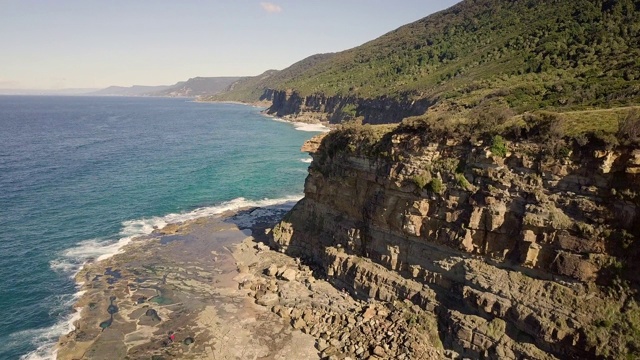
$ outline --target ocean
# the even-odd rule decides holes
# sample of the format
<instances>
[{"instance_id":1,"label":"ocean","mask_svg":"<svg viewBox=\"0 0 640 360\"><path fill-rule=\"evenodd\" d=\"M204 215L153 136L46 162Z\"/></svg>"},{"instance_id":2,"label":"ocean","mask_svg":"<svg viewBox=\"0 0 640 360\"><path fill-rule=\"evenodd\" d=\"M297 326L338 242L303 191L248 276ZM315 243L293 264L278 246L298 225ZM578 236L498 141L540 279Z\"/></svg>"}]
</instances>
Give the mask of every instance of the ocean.
<instances>
[{"instance_id":1,"label":"ocean","mask_svg":"<svg viewBox=\"0 0 640 360\"><path fill-rule=\"evenodd\" d=\"M51 359L57 338L71 330L74 317L72 306L79 293L73 276L87 260L104 258L114 254L133 237L150 233L154 227L242 207L278 204L291 204L302 197L304 180L310 158L299 150L304 141L324 129L317 126L281 122L261 115L258 108L234 104L198 103L183 99L157 98L0 96L0 335L0 359Z\"/></svg>"}]
</instances>

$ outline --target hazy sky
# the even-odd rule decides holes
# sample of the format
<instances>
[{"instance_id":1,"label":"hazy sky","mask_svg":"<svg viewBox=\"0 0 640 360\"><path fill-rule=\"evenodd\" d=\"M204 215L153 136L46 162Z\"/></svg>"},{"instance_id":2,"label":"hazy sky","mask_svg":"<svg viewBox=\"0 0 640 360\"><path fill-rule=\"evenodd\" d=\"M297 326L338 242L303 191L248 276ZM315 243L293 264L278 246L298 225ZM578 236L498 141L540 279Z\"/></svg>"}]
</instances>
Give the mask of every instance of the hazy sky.
<instances>
[{"instance_id":1,"label":"hazy sky","mask_svg":"<svg viewBox=\"0 0 640 360\"><path fill-rule=\"evenodd\" d=\"M453 5L457 0L430 1L426 0L275 0L271 1L235 0L39 0L0 0L0 88L28 88L47 89L70 88L100 88L112 85L167 85L196 76L227 76L256 75L268 69L282 69L312 54L341 51L364 43L398 27Z\"/></svg>"}]
</instances>

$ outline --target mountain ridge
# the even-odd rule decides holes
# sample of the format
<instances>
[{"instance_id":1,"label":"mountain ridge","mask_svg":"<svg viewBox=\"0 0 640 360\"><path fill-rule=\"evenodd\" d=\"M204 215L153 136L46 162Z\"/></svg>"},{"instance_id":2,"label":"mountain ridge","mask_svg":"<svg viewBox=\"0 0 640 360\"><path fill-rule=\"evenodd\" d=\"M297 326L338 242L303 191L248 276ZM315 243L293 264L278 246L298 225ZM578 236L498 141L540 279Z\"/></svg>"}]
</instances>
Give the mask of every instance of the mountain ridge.
<instances>
[{"instance_id":1,"label":"mountain ridge","mask_svg":"<svg viewBox=\"0 0 640 360\"><path fill-rule=\"evenodd\" d=\"M141 85L135 85L127 87L123 86L113 86L109 86L109 87L88 93L90 95L118 96L144 96L150 93L163 90L170 88L170 85L149 86Z\"/></svg>"},{"instance_id":2,"label":"mountain ridge","mask_svg":"<svg viewBox=\"0 0 640 360\"><path fill-rule=\"evenodd\" d=\"M252 102L265 99L268 91L296 94L304 105L307 97L326 97L342 103L325 120L347 105L355 106L355 116L368 111L363 100L390 99L400 102L425 101L431 104L430 108L465 117L471 109L487 105L510 109L517 114L544 109L560 112L640 104L640 2L629 0L610 1L594 0L580 0L572 2L546 1L467 0L447 9L401 27L358 47L337 53L313 55L261 80L239 82L233 90L210 97L204 100L230 100ZM305 111L300 106L287 116ZM271 112L283 114L282 110L271 107ZM388 123L402 120L394 117ZM320 106L316 111L325 112Z\"/></svg>"},{"instance_id":3,"label":"mountain ridge","mask_svg":"<svg viewBox=\"0 0 640 360\"><path fill-rule=\"evenodd\" d=\"M136 85L127 87L117 86L112 86L86 94L88 95L111 96L154 96L177 97L193 97L216 94L227 89L233 83L242 78L238 77L224 76L226 77L196 77L170 85L150 86Z\"/></svg>"}]
</instances>

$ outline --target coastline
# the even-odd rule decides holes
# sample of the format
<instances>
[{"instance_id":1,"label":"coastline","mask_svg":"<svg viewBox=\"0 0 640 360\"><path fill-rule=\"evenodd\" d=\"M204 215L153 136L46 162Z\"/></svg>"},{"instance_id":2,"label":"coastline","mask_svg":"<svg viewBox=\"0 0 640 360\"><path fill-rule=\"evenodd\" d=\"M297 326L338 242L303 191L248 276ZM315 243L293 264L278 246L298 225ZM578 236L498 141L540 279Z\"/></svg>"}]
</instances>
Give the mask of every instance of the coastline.
<instances>
[{"instance_id":1,"label":"coastline","mask_svg":"<svg viewBox=\"0 0 640 360\"><path fill-rule=\"evenodd\" d=\"M90 358L97 359L127 356L129 352L138 356L145 354L161 356L167 351L182 352L180 356L208 355L210 349L202 339L216 338L203 327L202 318L217 313L235 314L231 307L246 302L241 299L236 281L237 265L233 255L233 248L251 236L250 228L260 227L276 221L293 205L290 201L261 207L246 207L169 224L147 235L134 238L111 256L85 264L75 277L82 290L75 304L74 329L59 339L55 352L58 359ZM184 341L191 336L195 345L183 348L167 347L164 341L169 327L176 330L177 341ZM255 309L248 302L243 309L249 317ZM313 340L307 344L313 349Z\"/></svg>"},{"instance_id":2,"label":"coastline","mask_svg":"<svg viewBox=\"0 0 640 360\"><path fill-rule=\"evenodd\" d=\"M232 104L250 106L258 108L267 108L271 103L272 102L266 101L259 101L251 103L247 102L238 101L224 100L211 100L205 101L200 99L196 97L193 102L206 103L213 103L228 104Z\"/></svg>"},{"instance_id":3,"label":"coastline","mask_svg":"<svg viewBox=\"0 0 640 360\"><path fill-rule=\"evenodd\" d=\"M263 111L262 110L261 114L275 121L292 124L296 130L300 131L315 132L325 133L335 129L337 127L327 122L304 122L296 121L286 118L281 118L271 114L268 114Z\"/></svg>"},{"instance_id":4,"label":"coastline","mask_svg":"<svg viewBox=\"0 0 640 360\"><path fill-rule=\"evenodd\" d=\"M302 197L294 196L281 199L248 202L241 197L212 207L196 209L185 214L173 214L147 219L128 221L125 228L130 226L137 227L137 231L123 230L126 235L114 243L107 244L101 243L89 245L102 247L101 252L76 265L74 279L79 290L73 297L73 312L55 326L65 326L67 331L51 349L51 345L43 346L33 353L26 355L29 359L42 357L43 353L52 350L45 358L74 359L79 357L100 359L102 354L111 352L102 350L104 346L95 342L107 328L116 328L117 321L114 317L113 309L122 314L127 306L115 305L120 299L140 294L131 292L131 284L138 285L141 279L130 279L124 288L120 288L116 285L124 276L117 268L125 262L130 261L143 263L150 262L149 258L137 257L137 253L145 251L160 251L164 241L174 242L167 237L180 236L189 237L194 227L208 227L213 235L218 232L234 233L232 242L226 243L230 239L226 237L220 238L212 237L208 240L227 250L255 240L247 228L253 225L251 212L256 211L262 218L260 231L264 231L264 225L273 226ZM331 129L322 124L302 123L279 118L262 112L263 115L273 120L292 124L296 130L308 132L327 132ZM242 257L247 254L239 253L223 260L216 258L216 264L230 271L240 271L234 256ZM69 254L95 253L96 249L86 250L81 248L87 244L79 244L76 248L68 249ZM229 282L228 276L213 280L227 285L226 291L239 286L237 282ZM158 334L146 329L145 334L149 336L149 342L158 345ZM235 228L228 228L220 224L232 218L240 221ZM316 354L308 358L318 358L313 339L305 352ZM146 300L165 297L158 290L155 295L142 292ZM126 345L127 351L143 342L141 338ZM221 102L256 107L263 107L258 104L250 104L239 102ZM140 297L131 303L139 306ZM217 254L222 250L218 248L211 251ZM106 291L119 294L106 296ZM198 352L203 350L195 346L193 351ZM128 313L129 318L140 314ZM272 211L278 212L279 216L273 216ZM300 159L304 162L310 162L310 159ZM138 336L128 332L124 335ZM166 275L161 281L166 284ZM70 267L67 263L59 267ZM151 344L149 348L158 349ZM251 304L254 299L249 297Z\"/></svg>"},{"instance_id":5,"label":"coastline","mask_svg":"<svg viewBox=\"0 0 640 360\"><path fill-rule=\"evenodd\" d=\"M322 359L445 358L445 353L437 337L424 331L423 326L436 320L427 317L409 301L383 302L359 300L343 290L339 284L330 283L321 269L271 249L267 245L272 227L284 216L290 205L278 204L241 209L170 224L146 236L133 239L121 252L109 258L86 265L75 278L82 284L82 294L75 306L80 316L75 322L76 329L59 339L57 346L58 359L96 359L133 358L161 360L175 358L202 359L238 358L287 359Z\"/></svg>"},{"instance_id":6,"label":"coastline","mask_svg":"<svg viewBox=\"0 0 640 360\"><path fill-rule=\"evenodd\" d=\"M74 275L86 265L91 266L98 260L106 260L127 249L126 245L152 233L155 227L161 228L170 223L181 222L188 218L200 217L223 211L220 207L237 209L245 207L264 206L264 202L239 199L227 201L231 197L246 195L254 199L262 199L270 196L285 197L292 193L300 194L292 197L297 201L301 196L300 185L306 174L307 164L300 164L310 160L306 154L299 153L299 145L313 134L296 133L291 126L276 125L259 115L259 110L245 107L232 107L220 107L233 115L250 117L259 128L271 131L277 136L281 133L292 134L277 145L286 143L291 151L276 159L274 163L283 163L281 168L268 167L279 170L265 175L265 179L278 178L293 186L279 187L278 182L269 181L258 185L251 183L249 185L214 187L207 191L201 190L207 188L210 160L203 160L201 166L191 166L195 171L188 172L190 178L204 177L206 181L195 184L193 194L178 198L171 196L179 187L157 191L148 186L144 193L152 193L140 200L142 205L137 207L137 201L118 202L132 208L122 212L117 208L107 209L107 216L91 216L90 219L98 219L109 226L94 227L93 222L87 225L83 218L89 219L89 212L81 206L73 206L74 212L81 214L83 222L65 221L74 232L73 237L62 231L51 231L60 228L51 226L42 227L42 231L68 241L58 241L50 247L56 251L42 251L43 268L50 273L51 283L61 283L65 286L51 286L54 297L43 298L39 303L47 318L33 326L31 322L21 322L20 326L9 326L9 341L3 349L3 354L8 352L7 358L39 359L50 359L58 339L71 331L81 312L72 310L84 290L74 279ZM223 173L230 174L246 174L251 172L228 160L230 170ZM180 101L168 104L177 104L182 109L194 107L200 113L209 113L210 106L199 107ZM154 163L163 170L153 172L159 175L169 167L162 165L163 152L155 152L160 161ZM22 317L29 318L30 310L9 318L11 323ZM127 154L132 159L138 159L134 151ZM35 298L39 292L27 290ZM267 153L268 161L262 162L260 166L272 161ZM104 143L98 142L95 148L99 148ZM192 209L205 204L206 208ZM84 200L78 195L80 205ZM262 192L262 188L274 190ZM214 175L224 174L219 170ZM251 187L248 192L243 190L247 187ZM189 170L189 164L182 169ZM211 121L201 121L211 125ZM161 181L165 186L169 181Z\"/></svg>"},{"instance_id":7,"label":"coastline","mask_svg":"<svg viewBox=\"0 0 640 360\"><path fill-rule=\"evenodd\" d=\"M261 114L276 121L293 124L294 128L299 131L316 132L328 132L335 129L336 125L330 123L325 121L318 121L314 119L307 121L295 121L298 119L293 119L286 117L282 118L275 115L266 113L265 110L271 105L271 101L260 101L251 103L238 101L204 101L196 99L195 102L207 103L211 103L232 104L249 106L257 108L262 108Z\"/></svg>"},{"instance_id":8,"label":"coastline","mask_svg":"<svg viewBox=\"0 0 640 360\"><path fill-rule=\"evenodd\" d=\"M81 315L82 311L80 304L82 297L86 295L86 280L80 275L114 257L123 255L141 243L157 236L161 233L161 229L167 227L171 228L179 224L184 224L216 216L225 213L261 207L271 208L280 211L289 210L302 196L290 196L278 199L266 199L254 201L238 198L212 206L199 208L183 213L172 213L161 216L127 221L123 223L122 237L113 242L85 241L65 251L66 260L50 264L53 268L57 268L64 272L71 272L76 285L76 293L72 295L67 306L74 310L52 326L50 331L60 333L59 339L67 336L78 328L74 324L82 319ZM55 343L44 343L36 350L23 356L24 359L55 359L58 347Z\"/></svg>"},{"instance_id":9,"label":"coastline","mask_svg":"<svg viewBox=\"0 0 640 360\"><path fill-rule=\"evenodd\" d=\"M57 343L46 342L41 345L34 351L22 357L26 359L68 358L59 352L66 346L61 346L70 336L79 332L78 325L87 322L86 316L95 316L86 312L83 305L87 305L87 284L86 273L92 269L98 269L108 263L113 258L119 258L138 249L141 243L151 241L161 233L161 229L166 227L170 228L204 220L231 211L238 211L249 208L278 206L284 204L288 211L302 196L290 196L282 199L255 201L247 201L243 198L234 199L214 206L196 209L186 213L165 215L146 219L132 220L123 223L122 237L115 242L89 241L83 242L65 251L64 255L71 259L57 263L51 262L51 267L60 271L73 274L72 277L76 283L76 292L66 305L74 310L52 327L59 335ZM296 130L307 132L326 132L330 130L320 125L308 127L309 124L297 123L277 118L262 112L260 114L273 120L292 124ZM249 104L241 102L220 102L246 106L263 107L259 104ZM309 163L311 159L304 158L299 161Z\"/></svg>"}]
</instances>

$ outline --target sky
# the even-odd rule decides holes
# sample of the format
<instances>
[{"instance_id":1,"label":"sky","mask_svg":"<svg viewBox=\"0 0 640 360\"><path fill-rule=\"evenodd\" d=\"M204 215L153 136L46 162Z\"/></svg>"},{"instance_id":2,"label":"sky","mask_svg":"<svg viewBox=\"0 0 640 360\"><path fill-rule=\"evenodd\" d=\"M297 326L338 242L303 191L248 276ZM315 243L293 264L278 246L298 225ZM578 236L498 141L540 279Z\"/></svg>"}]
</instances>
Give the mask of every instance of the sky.
<instances>
[{"instance_id":1,"label":"sky","mask_svg":"<svg viewBox=\"0 0 640 360\"><path fill-rule=\"evenodd\" d=\"M34 89L103 88L112 85L169 85L197 76L246 76L257 75L269 69L282 69L310 55L344 50L357 46L404 25L454 5L460 0L274 0L270 1L236 0L0 0L0 89Z\"/></svg>"}]
</instances>

